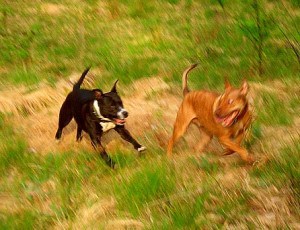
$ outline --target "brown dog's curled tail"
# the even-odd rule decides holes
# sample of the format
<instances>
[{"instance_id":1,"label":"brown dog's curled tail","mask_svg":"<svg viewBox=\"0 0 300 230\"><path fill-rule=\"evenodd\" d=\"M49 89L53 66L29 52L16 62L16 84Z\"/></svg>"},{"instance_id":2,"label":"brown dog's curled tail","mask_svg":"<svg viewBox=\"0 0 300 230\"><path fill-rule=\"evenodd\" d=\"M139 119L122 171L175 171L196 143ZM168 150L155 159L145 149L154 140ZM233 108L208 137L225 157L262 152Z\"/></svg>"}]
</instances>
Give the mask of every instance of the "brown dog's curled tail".
<instances>
[{"instance_id":1,"label":"brown dog's curled tail","mask_svg":"<svg viewBox=\"0 0 300 230\"><path fill-rule=\"evenodd\" d=\"M189 91L188 87L187 86L187 81L188 73L198 65L197 63L196 63L192 65L183 72L182 79L183 95L185 96Z\"/></svg>"}]
</instances>

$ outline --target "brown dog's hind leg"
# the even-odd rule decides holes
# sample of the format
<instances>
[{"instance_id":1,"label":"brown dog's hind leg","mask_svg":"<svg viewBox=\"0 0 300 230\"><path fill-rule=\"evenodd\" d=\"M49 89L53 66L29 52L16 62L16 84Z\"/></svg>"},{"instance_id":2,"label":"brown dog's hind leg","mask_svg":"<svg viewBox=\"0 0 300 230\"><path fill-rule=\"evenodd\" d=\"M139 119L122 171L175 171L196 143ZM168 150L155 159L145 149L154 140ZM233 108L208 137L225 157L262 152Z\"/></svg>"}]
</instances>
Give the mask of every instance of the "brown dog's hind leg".
<instances>
[{"instance_id":1,"label":"brown dog's hind leg","mask_svg":"<svg viewBox=\"0 0 300 230\"><path fill-rule=\"evenodd\" d=\"M168 157L171 157L172 153L173 146L176 141L184 134L187 128L191 121L195 118L195 114L194 113L190 107L186 106L182 103L177 114L176 120L174 126L172 137L170 139L168 144L167 153Z\"/></svg>"},{"instance_id":2,"label":"brown dog's hind leg","mask_svg":"<svg viewBox=\"0 0 300 230\"><path fill-rule=\"evenodd\" d=\"M213 136L214 135L212 135L207 132L201 127L199 127L199 128L201 135L200 139L195 148L196 151L201 153L206 147L210 142Z\"/></svg>"}]
</instances>

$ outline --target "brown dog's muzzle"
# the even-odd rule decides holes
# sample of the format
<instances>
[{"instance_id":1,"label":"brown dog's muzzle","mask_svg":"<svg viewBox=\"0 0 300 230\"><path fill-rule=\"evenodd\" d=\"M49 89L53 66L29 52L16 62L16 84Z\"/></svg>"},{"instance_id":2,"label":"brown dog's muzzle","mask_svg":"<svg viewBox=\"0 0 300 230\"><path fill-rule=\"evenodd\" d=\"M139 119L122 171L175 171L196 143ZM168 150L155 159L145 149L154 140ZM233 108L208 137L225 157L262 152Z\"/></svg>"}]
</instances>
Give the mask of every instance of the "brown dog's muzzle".
<instances>
[{"instance_id":1,"label":"brown dog's muzzle","mask_svg":"<svg viewBox=\"0 0 300 230\"><path fill-rule=\"evenodd\" d=\"M221 115L220 111L218 108L214 114L214 117L216 122L221 124L224 127L228 127L232 125L236 119L239 113L239 110L235 110L225 115Z\"/></svg>"}]
</instances>

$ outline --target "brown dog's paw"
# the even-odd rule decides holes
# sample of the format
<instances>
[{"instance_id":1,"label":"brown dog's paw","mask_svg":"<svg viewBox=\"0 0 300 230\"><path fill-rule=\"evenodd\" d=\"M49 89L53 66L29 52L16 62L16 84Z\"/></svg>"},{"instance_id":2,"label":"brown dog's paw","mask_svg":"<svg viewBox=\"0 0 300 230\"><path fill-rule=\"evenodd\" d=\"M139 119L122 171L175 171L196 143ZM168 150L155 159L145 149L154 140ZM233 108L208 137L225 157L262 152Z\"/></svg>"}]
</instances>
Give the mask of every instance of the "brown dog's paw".
<instances>
[{"instance_id":1,"label":"brown dog's paw","mask_svg":"<svg viewBox=\"0 0 300 230\"><path fill-rule=\"evenodd\" d=\"M230 155L234 153L234 151L229 149L225 149L223 152L222 156L226 156Z\"/></svg>"},{"instance_id":2,"label":"brown dog's paw","mask_svg":"<svg viewBox=\"0 0 300 230\"><path fill-rule=\"evenodd\" d=\"M255 161L256 162L255 158L251 155L249 155L246 160L247 163L251 165L254 165Z\"/></svg>"}]
</instances>

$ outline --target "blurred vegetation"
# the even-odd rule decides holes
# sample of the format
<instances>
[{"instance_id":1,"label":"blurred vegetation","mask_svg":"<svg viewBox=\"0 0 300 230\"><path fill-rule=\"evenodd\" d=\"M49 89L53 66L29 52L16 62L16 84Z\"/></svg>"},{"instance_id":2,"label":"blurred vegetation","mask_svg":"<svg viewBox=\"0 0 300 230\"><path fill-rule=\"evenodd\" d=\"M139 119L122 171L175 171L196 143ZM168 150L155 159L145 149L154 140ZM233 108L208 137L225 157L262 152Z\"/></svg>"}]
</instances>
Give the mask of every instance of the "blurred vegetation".
<instances>
[{"instance_id":1,"label":"blurred vegetation","mask_svg":"<svg viewBox=\"0 0 300 230\"><path fill-rule=\"evenodd\" d=\"M171 81L180 81L180 71L191 62L200 62L202 66L200 80L209 84L218 84L225 74L234 80L242 78L254 79L259 75L262 80L284 77L289 78L299 77L299 63L291 45L293 44L299 55L299 16L297 12L297 1L217 1L211 0L199 1L153 1L147 2L138 0L130 1L58 1L43 2L37 1L5 1L1 4L0 13L1 28L0 35L0 62L1 68L0 79L3 83L10 82L14 84L32 84L45 79L50 82L67 76L73 71L82 71L85 67L90 65L100 68L103 75L108 78L119 78L125 83L129 83L136 79L158 74Z\"/></svg>"},{"instance_id":2,"label":"blurred vegetation","mask_svg":"<svg viewBox=\"0 0 300 230\"><path fill-rule=\"evenodd\" d=\"M58 80L69 77L72 72L81 73L84 68L91 65L97 76L96 83L99 88L106 88L118 78L122 84L129 86L138 79L156 76L180 89L182 70L192 63L199 62L199 67L188 81L192 88L223 90L223 78L227 76L234 85L238 86L245 77L256 91L257 116L250 132L250 138L246 143L247 148L260 151L265 159L251 169L235 163L224 163L218 154L205 153L199 158L182 157L176 162L166 161L164 150L157 144L158 138L147 130L141 140L148 143L147 155L139 158L130 150L116 149L111 155L120 168L115 171L109 170L99 157L93 153L86 151L51 153L42 156L31 151L10 114L0 114L0 229L93 228L102 229L113 219L134 219L143 223L146 229L182 229L249 228L299 228L299 152L299 111L300 97L299 93L300 71L300 0L247 0L243 1L233 0L157 0L153 1L133 0L51 0L47 1L27 0L2 0L0 6L0 90L12 85L34 85L43 81L53 86ZM115 201L101 209L93 209L94 205L111 199ZM295 139L292 143L286 140L291 136Z\"/></svg>"}]
</instances>

